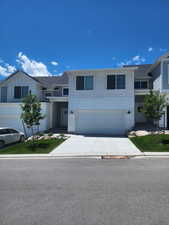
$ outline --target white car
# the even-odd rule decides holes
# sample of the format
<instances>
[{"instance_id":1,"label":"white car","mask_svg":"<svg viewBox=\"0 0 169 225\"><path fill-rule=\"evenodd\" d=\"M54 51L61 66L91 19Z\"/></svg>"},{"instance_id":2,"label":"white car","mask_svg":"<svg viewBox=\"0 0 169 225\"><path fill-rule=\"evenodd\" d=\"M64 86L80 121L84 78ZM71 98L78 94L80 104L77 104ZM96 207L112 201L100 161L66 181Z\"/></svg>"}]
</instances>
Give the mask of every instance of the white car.
<instances>
[{"instance_id":1,"label":"white car","mask_svg":"<svg viewBox=\"0 0 169 225\"><path fill-rule=\"evenodd\" d=\"M1 128L0 126L0 147L1 149L4 145L18 142L23 142L25 139L24 133L23 133L12 128Z\"/></svg>"}]
</instances>

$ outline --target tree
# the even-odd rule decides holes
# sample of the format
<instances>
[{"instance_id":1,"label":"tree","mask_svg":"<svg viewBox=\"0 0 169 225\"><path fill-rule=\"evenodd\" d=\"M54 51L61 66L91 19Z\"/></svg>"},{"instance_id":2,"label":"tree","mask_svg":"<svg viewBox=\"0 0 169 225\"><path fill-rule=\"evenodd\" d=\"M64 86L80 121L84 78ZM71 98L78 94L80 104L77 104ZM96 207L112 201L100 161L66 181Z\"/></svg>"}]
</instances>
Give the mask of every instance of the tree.
<instances>
[{"instance_id":1,"label":"tree","mask_svg":"<svg viewBox=\"0 0 169 225\"><path fill-rule=\"evenodd\" d=\"M41 120L45 118L45 116L41 114L41 104L37 98L36 95L32 95L30 92L23 100L21 106L22 111L21 118L26 126L27 128L31 130L31 132L33 139L32 139L34 143L34 127L37 127L39 132L40 119Z\"/></svg>"},{"instance_id":2,"label":"tree","mask_svg":"<svg viewBox=\"0 0 169 225\"><path fill-rule=\"evenodd\" d=\"M143 112L145 116L148 120L149 121L154 122L152 123L158 122L159 125L159 121L164 113L164 110L167 105L168 105L167 102L166 95L164 94L159 93L158 91L154 91L150 90L150 93L145 96L144 101L142 112Z\"/></svg>"}]
</instances>

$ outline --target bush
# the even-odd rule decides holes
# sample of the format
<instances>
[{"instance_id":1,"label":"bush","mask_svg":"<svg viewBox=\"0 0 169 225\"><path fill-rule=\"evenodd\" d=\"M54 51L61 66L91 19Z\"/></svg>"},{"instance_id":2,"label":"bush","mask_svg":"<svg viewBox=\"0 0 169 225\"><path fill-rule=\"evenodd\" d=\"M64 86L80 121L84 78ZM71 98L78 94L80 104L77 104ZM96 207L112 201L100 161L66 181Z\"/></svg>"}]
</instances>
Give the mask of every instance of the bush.
<instances>
[{"instance_id":1,"label":"bush","mask_svg":"<svg viewBox=\"0 0 169 225\"><path fill-rule=\"evenodd\" d=\"M44 133L39 132L39 133L36 134L41 137L44 136Z\"/></svg>"},{"instance_id":2,"label":"bush","mask_svg":"<svg viewBox=\"0 0 169 225\"><path fill-rule=\"evenodd\" d=\"M62 133L61 135L60 133L60 137L64 138L65 136L66 135Z\"/></svg>"}]
</instances>

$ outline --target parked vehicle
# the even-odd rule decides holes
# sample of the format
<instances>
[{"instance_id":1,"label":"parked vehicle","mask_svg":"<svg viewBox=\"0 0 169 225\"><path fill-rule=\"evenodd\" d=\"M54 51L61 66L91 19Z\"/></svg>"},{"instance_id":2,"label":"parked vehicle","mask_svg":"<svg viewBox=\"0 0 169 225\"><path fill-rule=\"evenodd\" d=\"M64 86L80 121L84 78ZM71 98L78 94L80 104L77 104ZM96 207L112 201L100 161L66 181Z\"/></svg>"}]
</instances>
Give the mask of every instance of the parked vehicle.
<instances>
[{"instance_id":1,"label":"parked vehicle","mask_svg":"<svg viewBox=\"0 0 169 225\"><path fill-rule=\"evenodd\" d=\"M18 142L23 142L25 139L24 133L21 132L12 128L1 128L0 126L0 148L4 147L4 145Z\"/></svg>"}]
</instances>

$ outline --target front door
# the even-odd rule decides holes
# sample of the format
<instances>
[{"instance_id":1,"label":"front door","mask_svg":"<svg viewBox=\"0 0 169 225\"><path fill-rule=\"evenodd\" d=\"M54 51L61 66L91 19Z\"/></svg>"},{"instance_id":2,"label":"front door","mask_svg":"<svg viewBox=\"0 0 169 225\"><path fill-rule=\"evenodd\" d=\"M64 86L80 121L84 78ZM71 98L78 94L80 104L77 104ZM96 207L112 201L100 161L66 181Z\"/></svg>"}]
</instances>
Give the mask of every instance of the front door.
<instances>
[{"instance_id":1,"label":"front door","mask_svg":"<svg viewBox=\"0 0 169 225\"><path fill-rule=\"evenodd\" d=\"M1 87L1 102L7 102L7 87Z\"/></svg>"},{"instance_id":2,"label":"front door","mask_svg":"<svg viewBox=\"0 0 169 225\"><path fill-rule=\"evenodd\" d=\"M66 108L61 108L61 119L60 123L61 127L65 128L66 126L67 128L68 122L68 109Z\"/></svg>"}]
</instances>

